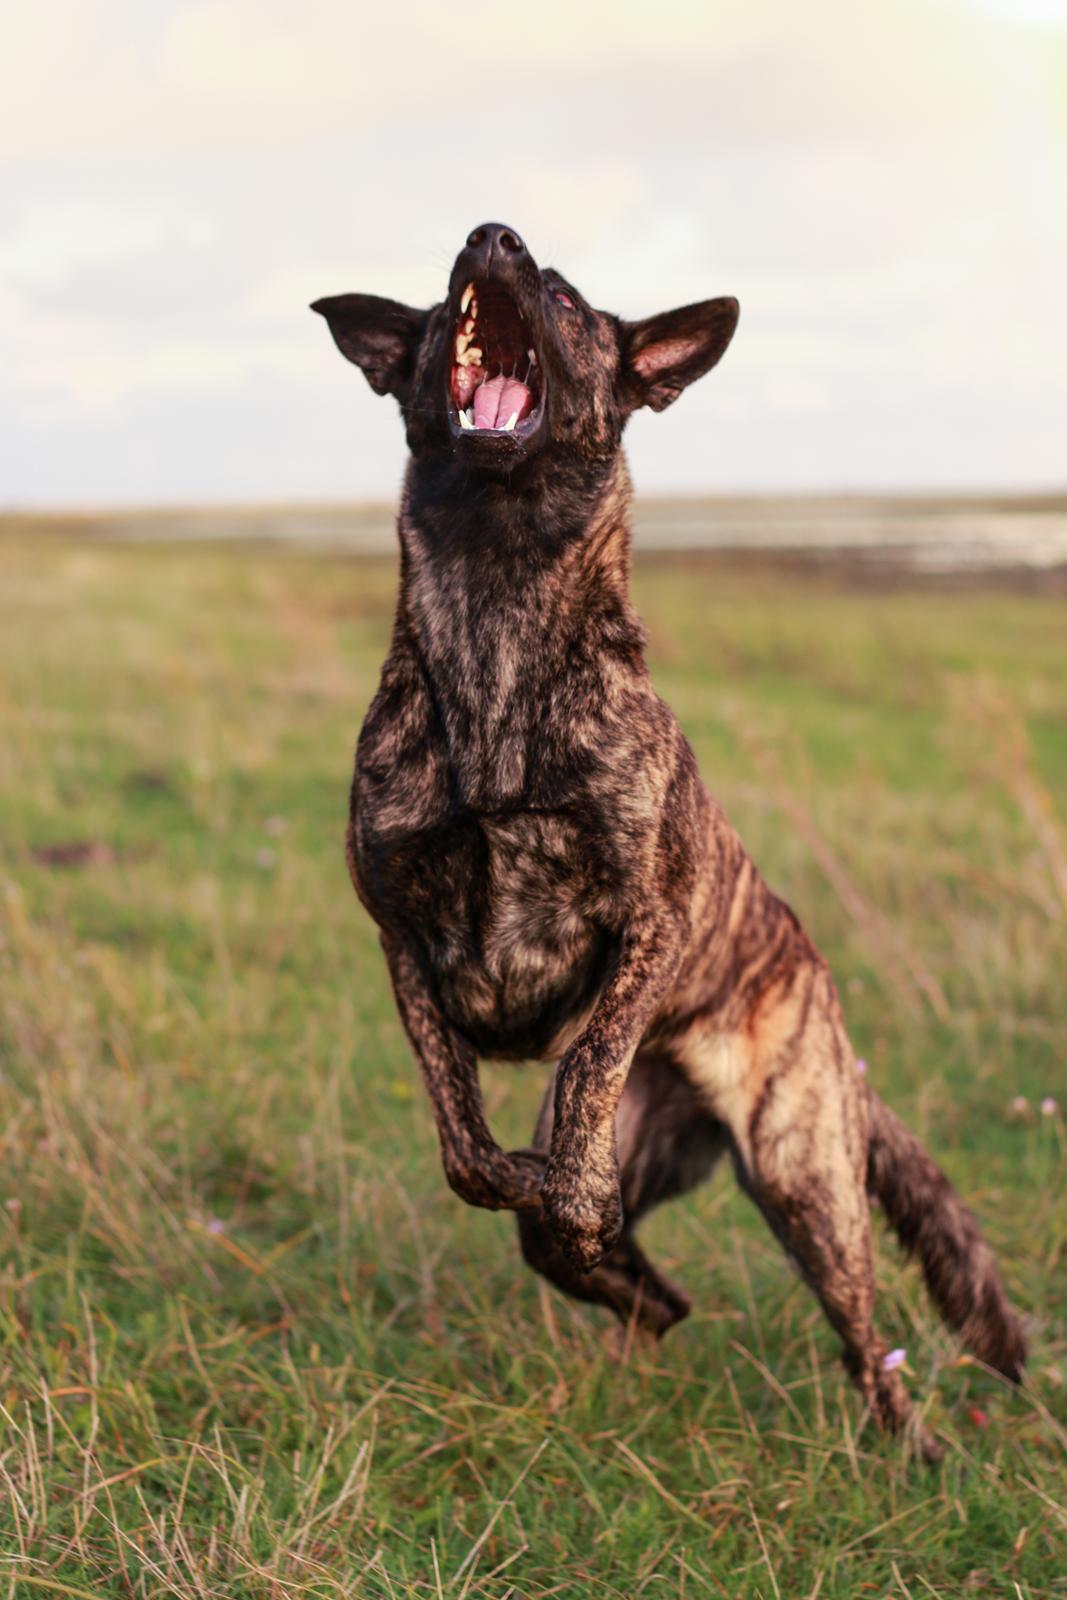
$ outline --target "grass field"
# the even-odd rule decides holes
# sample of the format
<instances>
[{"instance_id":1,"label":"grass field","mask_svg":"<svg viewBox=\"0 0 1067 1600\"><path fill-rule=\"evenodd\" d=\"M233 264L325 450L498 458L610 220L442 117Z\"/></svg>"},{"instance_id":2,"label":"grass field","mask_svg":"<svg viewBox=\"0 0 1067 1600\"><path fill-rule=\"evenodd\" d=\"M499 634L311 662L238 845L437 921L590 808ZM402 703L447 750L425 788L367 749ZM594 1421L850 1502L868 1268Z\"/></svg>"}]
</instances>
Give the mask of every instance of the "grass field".
<instances>
[{"instance_id":1,"label":"grass field","mask_svg":"<svg viewBox=\"0 0 1067 1600\"><path fill-rule=\"evenodd\" d=\"M261 546L126 546L8 532L0 549L0 1596L324 1597L759 1596L763 1599L1067 1595L1067 594L899 586L887 594L813 574L695 556L645 562L635 578L657 682L680 716L708 778L765 871L833 959L857 1051L877 1088L914 1124L983 1219L1034 1334L1031 1378L1021 1394L964 1363L889 1241L880 1248L881 1328L906 1354L915 1393L948 1450L942 1467L923 1471L865 1425L819 1311L726 1173L646 1225L651 1252L694 1293L696 1311L656 1352L610 1346L603 1317L542 1290L518 1259L510 1218L467 1210L444 1186L428 1110L396 1020L375 938L349 887L340 850L351 749L387 640L394 564ZM545 1070L487 1069L490 1115L505 1144L527 1140Z\"/></svg>"}]
</instances>

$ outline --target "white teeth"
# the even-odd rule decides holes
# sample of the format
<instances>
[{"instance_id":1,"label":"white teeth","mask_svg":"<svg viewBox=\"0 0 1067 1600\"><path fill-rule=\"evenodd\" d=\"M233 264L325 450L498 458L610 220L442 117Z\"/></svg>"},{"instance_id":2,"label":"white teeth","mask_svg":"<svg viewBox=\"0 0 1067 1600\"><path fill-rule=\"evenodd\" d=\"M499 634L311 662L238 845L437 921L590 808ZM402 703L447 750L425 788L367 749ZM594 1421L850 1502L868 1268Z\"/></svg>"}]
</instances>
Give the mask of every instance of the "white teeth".
<instances>
[{"instance_id":1,"label":"white teeth","mask_svg":"<svg viewBox=\"0 0 1067 1600\"><path fill-rule=\"evenodd\" d=\"M518 419L518 412L514 412L504 426L504 431L510 431L514 429Z\"/></svg>"},{"instance_id":2,"label":"white teeth","mask_svg":"<svg viewBox=\"0 0 1067 1600\"><path fill-rule=\"evenodd\" d=\"M480 348L471 346L461 348L457 339L456 364L462 366L480 366L483 353Z\"/></svg>"},{"instance_id":3,"label":"white teeth","mask_svg":"<svg viewBox=\"0 0 1067 1600\"><path fill-rule=\"evenodd\" d=\"M474 425L472 420L467 410L459 410L459 416L460 424L463 429L472 429Z\"/></svg>"},{"instance_id":4,"label":"white teeth","mask_svg":"<svg viewBox=\"0 0 1067 1600\"><path fill-rule=\"evenodd\" d=\"M463 292L461 300L461 313L466 313L474 293L474 287L473 282L468 284Z\"/></svg>"},{"instance_id":5,"label":"white teeth","mask_svg":"<svg viewBox=\"0 0 1067 1600\"><path fill-rule=\"evenodd\" d=\"M467 319L464 326L464 330L468 335L473 334L476 325L473 317Z\"/></svg>"},{"instance_id":6,"label":"white teeth","mask_svg":"<svg viewBox=\"0 0 1067 1600\"><path fill-rule=\"evenodd\" d=\"M457 358L461 357L471 342L471 338L469 333L461 333L456 336L455 345L455 351Z\"/></svg>"}]
</instances>

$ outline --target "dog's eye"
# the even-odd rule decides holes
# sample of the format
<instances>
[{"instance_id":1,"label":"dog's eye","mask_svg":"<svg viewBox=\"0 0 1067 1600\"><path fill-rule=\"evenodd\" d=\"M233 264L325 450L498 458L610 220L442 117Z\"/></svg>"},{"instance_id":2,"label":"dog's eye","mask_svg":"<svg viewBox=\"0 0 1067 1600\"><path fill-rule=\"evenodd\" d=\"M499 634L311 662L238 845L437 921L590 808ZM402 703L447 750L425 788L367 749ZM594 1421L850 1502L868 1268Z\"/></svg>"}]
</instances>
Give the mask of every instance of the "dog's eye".
<instances>
[{"instance_id":1,"label":"dog's eye","mask_svg":"<svg viewBox=\"0 0 1067 1600\"><path fill-rule=\"evenodd\" d=\"M569 294L561 290L554 291L554 299L560 305L568 309L575 309L575 302Z\"/></svg>"}]
</instances>

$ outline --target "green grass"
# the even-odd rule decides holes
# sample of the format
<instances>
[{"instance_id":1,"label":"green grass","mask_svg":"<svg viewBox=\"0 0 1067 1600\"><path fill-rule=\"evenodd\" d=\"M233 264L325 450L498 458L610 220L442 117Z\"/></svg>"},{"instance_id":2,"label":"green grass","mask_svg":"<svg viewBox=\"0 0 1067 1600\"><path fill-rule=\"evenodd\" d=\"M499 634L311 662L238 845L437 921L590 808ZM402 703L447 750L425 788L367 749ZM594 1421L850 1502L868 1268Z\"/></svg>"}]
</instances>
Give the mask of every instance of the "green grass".
<instances>
[{"instance_id":1,"label":"green grass","mask_svg":"<svg viewBox=\"0 0 1067 1600\"><path fill-rule=\"evenodd\" d=\"M655 1352L610 1349L603 1317L542 1290L518 1259L510 1218L467 1210L444 1186L428 1110L395 1016L375 938L348 885L340 851L351 751L388 637L393 565L262 546L121 547L62 532L0 543L0 1596L278 1597L811 1596L1067 1595L1066 1129L1039 1101L1067 1097L1067 598L984 590L851 590L826 578L695 557L642 565L634 587L651 632L654 673L694 742L705 773L772 883L792 902L835 965L853 1037L877 1088L915 1125L983 1219L1035 1335L1030 1381L1021 1395L963 1363L890 1243L880 1249L880 1325L907 1350L915 1395L948 1448L943 1466L924 1472L864 1423L820 1313L726 1173L648 1222L648 1247L694 1293L695 1314ZM545 1069L486 1070L490 1115L504 1142L527 1139Z\"/></svg>"}]
</instances>

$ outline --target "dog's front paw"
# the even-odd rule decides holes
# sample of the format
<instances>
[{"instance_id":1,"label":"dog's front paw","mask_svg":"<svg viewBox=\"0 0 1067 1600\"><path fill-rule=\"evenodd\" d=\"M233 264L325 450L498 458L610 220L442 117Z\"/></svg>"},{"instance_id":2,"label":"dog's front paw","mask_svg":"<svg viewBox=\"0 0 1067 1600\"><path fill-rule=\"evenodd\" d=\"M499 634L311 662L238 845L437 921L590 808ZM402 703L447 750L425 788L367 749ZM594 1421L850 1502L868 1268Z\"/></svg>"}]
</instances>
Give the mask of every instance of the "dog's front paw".
<instances>
[{"instance_id":1,"label":"dog's front paw","mask_svg":"<svg viewBox=\"0 0 1067 1600\"><path fill-rule=\"evenodd\" d=\"M495 1210L504 1208L504 1202L494 1178L492 1159L483 1157L480 1161L472 1158L446 1155L443 1160L445 1174L448 1185L457 1196L470 1206Z\"/></svg>"},{"instance_id":2,"label":"dog's front paw","mask_svg":"<svg viewBox=\"0 0 1067 1600\"><path fill-rule=\"evenodd\" d=\"M623 1213L621 1194L617 1178L610 1183L593 1184L588 1181L570 1181L561 1173L553 1173L550 1167L541 1191L541 1199L549 1225L564 1255L571 1265L584 1274L590 1273L614 1247L623 1231Z\"/></svg>"},{"instance_id":3,"label":"dog's front paw","mask_svg":"<svg viewBox=\"0 0 1067 1600\"><path fill-rule=\"evenodd\" d=\"M454 1192L469 1205L494 1210L535 1208L540 1202L540 1189L545 1157L534 1150L520 1150L507 1155L496 1147L486 1147L473 1154L448 1152L443 1158L447 1181Z\"/></svg>"},{"instance_id":4,"label":"dog's front paw","mask_svg":"<svg viewBox=\"0 0 1067 1600\"><path fill-rule=\"evenodd\" d=\"M540 1207L541 1202L541 1192L547 1157L544 1152L529 1147L508 1151L507 1158L512 1174L513 1209L528 1209Z\"/></svg>"}]
</instances>

